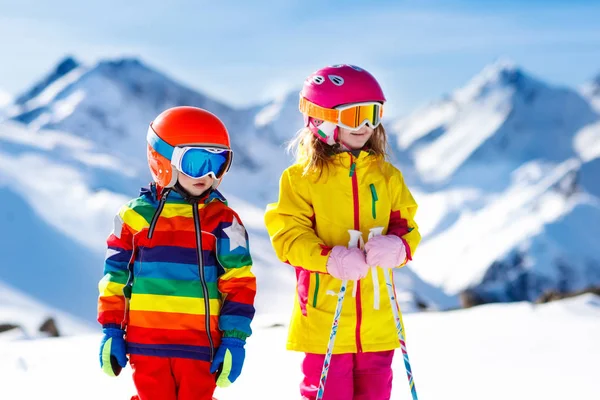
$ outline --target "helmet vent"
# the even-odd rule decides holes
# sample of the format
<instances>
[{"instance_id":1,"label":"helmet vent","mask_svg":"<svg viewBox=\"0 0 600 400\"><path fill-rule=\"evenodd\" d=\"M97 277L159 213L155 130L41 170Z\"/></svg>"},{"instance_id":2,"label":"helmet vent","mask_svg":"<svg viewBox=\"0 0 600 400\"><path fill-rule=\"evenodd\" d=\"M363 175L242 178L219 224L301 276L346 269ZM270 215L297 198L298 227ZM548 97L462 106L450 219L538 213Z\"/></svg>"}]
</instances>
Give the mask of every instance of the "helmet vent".
<instances>
[{"instance_id":1,"label":"helmet vent","mask_svg":"<svg viewBox=\"0 0 600 400\"><path fill-rule=\"evenodd\" d=\"M324 77L319 75L316 75L312 77L312 82L318 85L321 85L325 81Z\"/></svg>"},{"instance_id":2,"label":"helmet vent","mask_svg":"<svg viewBox=\"0 0 600 400\"><path fill-rule=\"evenodd\" d=\"M331 82L337 86L341 86L344 84L344 80L342 77L335 75L328 75L328 79L329 78Z\"/></svg>"}]
</instances>

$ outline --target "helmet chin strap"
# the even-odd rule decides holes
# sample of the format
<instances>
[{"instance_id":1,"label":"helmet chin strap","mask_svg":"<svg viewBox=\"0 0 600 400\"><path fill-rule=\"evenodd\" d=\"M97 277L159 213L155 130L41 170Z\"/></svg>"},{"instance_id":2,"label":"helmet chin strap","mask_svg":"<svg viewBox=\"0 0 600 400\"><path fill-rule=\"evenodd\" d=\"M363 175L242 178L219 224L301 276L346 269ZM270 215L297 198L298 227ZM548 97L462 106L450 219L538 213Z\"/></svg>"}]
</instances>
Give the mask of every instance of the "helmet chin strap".
<instances>
[{"instance_id":1,"label":"helmet chin strap","mask_svg":"<svg viewBox=\"0 0 600 400\"><path fill-rule=\"evenodd\" d=\"M214 189L212 186L202 193L202 194L195 196L191 194L186 190L183 188L181 184L177 181L173 187L173 190L182 196L183 199L187 202L191 204L191 203L198 202L210 194Z\"/></svg>"},{"instance_id":2,"label":"helmet chin strap","mask_svg":"<svg viewBox=\"0 0 600 400\"><path fill-rule=\"evenodd\" d=\"M315 136L316 136L322 141L331 146L340 146L339 150L343 152L346 151L352 151L352 149L341 140L339 133L341 128L331 122L318 120L309 116L307 123L307 126Z\"/></svg>"}]
</instances>

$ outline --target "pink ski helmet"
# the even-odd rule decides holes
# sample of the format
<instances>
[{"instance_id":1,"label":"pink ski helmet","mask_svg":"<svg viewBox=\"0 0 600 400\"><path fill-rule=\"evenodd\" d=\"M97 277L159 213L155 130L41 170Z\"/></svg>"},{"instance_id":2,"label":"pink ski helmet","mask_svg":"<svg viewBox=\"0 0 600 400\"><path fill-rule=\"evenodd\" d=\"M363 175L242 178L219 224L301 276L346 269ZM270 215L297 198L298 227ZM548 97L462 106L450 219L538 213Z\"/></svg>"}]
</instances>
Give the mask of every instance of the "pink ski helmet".
<instances>
[{"instance_id":1,"label":"pink ski helmet","mask_svg":"<svg viewBox=\"0 0 600 400\"><path fill-rule=\"evenodd\" d=\"M382 90L376 79L368 72L360 67L344 64L339 64L320 69L308 76L303 85L302 91L300 92L301 102L303 98L316 105L324 108L331 109L346 104L370 102L378 102L383 104L386 100ZM333 123L316 119L309 113L303 112L305 125L318 137L327 144L332 145L337 142L338 126Z\"/></svg>"}]
</instances>

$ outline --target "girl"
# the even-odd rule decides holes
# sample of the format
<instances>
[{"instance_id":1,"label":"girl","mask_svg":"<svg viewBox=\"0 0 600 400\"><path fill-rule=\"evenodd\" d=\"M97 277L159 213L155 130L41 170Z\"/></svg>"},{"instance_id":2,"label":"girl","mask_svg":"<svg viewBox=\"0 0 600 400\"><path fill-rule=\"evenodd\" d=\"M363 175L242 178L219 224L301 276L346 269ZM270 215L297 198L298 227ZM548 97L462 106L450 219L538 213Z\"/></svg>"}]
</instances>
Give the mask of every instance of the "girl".
<instances>
[{"instance_id":1,"label":"girl","mask_svg":"<svg viewBox=\"0 0 600 400\"><path fill-rule=\"evenodd\" d=\"M305 80L300 96L300 110L304 116L305 125L291 145L297 148L296 163L284 171L281 178L278 202L267 206L265 222L278 258L296 268L297 294L287 342L287 349L307 353L301 366L304 377L299 390L304 399L315 399L335 311L341 280L350 280L344 302L323 399L390 399L392 379L391 363L394 351L399 345L394 319L384 282L384 271L403 266L411 260L421 237L414 219L417 206L399 171L386 160L387 137L381 122L385 97L376 79L365 70L351 65L335 65L318 70ZM360 231L366 239L370 228L384 227L383 235L374 237L366 243L364 250L346 247L351 229Z\"/></svg>"}]
</instances>

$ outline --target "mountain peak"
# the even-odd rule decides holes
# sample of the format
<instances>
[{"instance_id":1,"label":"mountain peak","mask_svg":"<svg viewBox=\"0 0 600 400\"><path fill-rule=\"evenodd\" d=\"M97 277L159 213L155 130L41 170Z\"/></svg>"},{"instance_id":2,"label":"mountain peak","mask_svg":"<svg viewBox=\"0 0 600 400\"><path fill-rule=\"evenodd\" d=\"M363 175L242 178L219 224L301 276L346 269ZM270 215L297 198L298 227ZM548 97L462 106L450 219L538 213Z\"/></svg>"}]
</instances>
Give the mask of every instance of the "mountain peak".
<instances>
[{"instance_id":1,"label":"mountain peak","mask_svg":"<svg viewBox=\"0 0 600 400\"><path fill-rule=\"evenodd\" d=\"M73 56L67 56L58 62L55 68L47 75L43 78L28 91L24 93L15 99L15 104L22 105L26 103L31 99L34 98L44 91L50 85L80 66L80 64Z\"/></svg>"},{"instance_id":2,"label":"mountain peak","mask_svg":"<svg viewBox=\"0 0 600 400\"><path fill-rule=\"evenodd\" d=\"M502 79L500 78L522 73L517 64L512 60L508 58L500 58L484 67L482 71L479 75L489 80Z\"/></svg>"},{"instance_id":3,"label":"mountain peak","mask_svg":"<svg viewBox=\"0 0 600 400\"><path fill-rule=\"evenodd\" d=\"M114 69L135 69L139 68L144 69L150 69L137 58L135 57L122 57L124 58L111 59L103 60L99 62L97 66L100 67Z\"/></svg>"},{"instance_id":4,"label":"mountain peak","mask_svg":"<svg viewBox=\"0 0 600 400\"><path fill-rule=\"evenodd\" d=\"M485 96L491 92L500 89L511 89L517 92L530 92L545 86L545 85L525 72L515 63L511 60L503 58L484 67L482 71L478 74L464 87L456 91L454 97L459 103L465 103L473 101Z\"/></svg>"},{"instance_id":5,"label":"mountain peak","mask_svg":"<svg viewBox=\"0 0 600 400\"><path fill-rule=\"evenodd\" d=\"M72 70L80 66L81 65L74 57L70 56L67 56L61 60L57 65L55 69L54 74L58 75L59 76L63 76Z\"/></svg>"}]
</instances>

